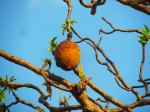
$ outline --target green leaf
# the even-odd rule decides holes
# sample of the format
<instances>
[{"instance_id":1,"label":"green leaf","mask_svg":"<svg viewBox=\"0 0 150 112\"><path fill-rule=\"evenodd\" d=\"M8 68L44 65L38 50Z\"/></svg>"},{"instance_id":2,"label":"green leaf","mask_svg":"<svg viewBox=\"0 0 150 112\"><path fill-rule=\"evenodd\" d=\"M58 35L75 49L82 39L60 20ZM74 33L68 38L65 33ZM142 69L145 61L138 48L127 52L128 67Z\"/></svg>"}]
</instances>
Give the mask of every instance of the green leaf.
<instances>
[{"instance_id":1,"label":"green leaf","mask_svg":"<svg viewBox=\"0 0 150 112\"><path fill-rule=\"evenodd\" d=\"M6 74L5 81L8 82L8 76Z\"/></svg>"},{"instance_id":2,"label":"green leaf","mask_svg":"<svg viewBox=\"0 0 150 112\"><path fill-rule=\"evenodd\" d=\"M49 52L53 51L52 50L52 46L49 46L48 49Z\"/></svg>"},{"instance_id":3,"label":"green leaf","mask_svg":"<svg viewBox=\"0 0 150 112\"><path fill-rule=\"evenodd\" d=\"M4 87L2 90L4 93L7 89L7 87Z\"/></svg>"},{"instance_id":4,"label":"green leaf","mask_svg":"<svg viewBox=\"0 0 150 112\"><path fill-rule=\"evenodd\" d=\"M5 110L0 110L0 112L6 112L5 106L6 107L5 103L1 103L0 101L0 106L3 107L1 108Z\"/></svg>"},{"instance_id":5,"label":"green leaf","mask_svg":"<svg viewBox=\"0 0 150 112\"><path fill-rule=\"evenodd\" d=\"M138 41L143 45L146 45L148 43L148 39L142 39Z\"/></svg>"},{"instance_id":6,"label":"green leaf","mask_svg":"<svg viewBox=\"0 0 150 112\"><path fill-rule=\"evenodd\" d=\"M150 31L148 27L149 26L144 25L145 30L148 32L150 32Z\"/></svg>"},{"instance_id":7,"label":"green leaf","mask_svg":"<svg viewBox=\"0 0 150 112\"><path fill-rule=\"evenodd\" d=\"M67 32L67 25L65 21L61 26L62 30L62 35L66 34L65 33L66 30ZM68 22L72 25L73 25L78 22L75 20L71 20Z\"/></svg>"},{"instance_id":8,"label":"green leaf","mask_svg":"<svg viewBox=\"0 0 150 112\"><path fill-rule=\"evenodd\" d=\"M58 37L54 37L51 41L51 43L57 43L56 40Z\"/></svg>"},{"instance_id":9,"label":"green leaf","mask_svg":"<svg viewBox=\"0 0 150 112\"><path fill-rule=\"evenodd\" d=\"M3 82L3 78L1 76L0 78L0 82Z\"/></svg>"},{"instance_id":10,"label":"green leaf","mask_svg":"<svg viewBox=\"0 0 150 112\"><path fill-rule=\"evenodd\" d=\"M11 76L10 78L10 82L12 82L16 80L14 76Z\"/></svg>"},{"instance_id":11,"label":"green leaf","mask_svg":"<svg viewBox=\"0 0 150 112\"><path fill-rule=\"evenodd\" d=\"M66 30L67 30L67 27L65 27L64 29L63 27L62 35L64 35Z\"/></svg>"},{"instance_id":12,"label":"green leaf","mask_svg":"<svg viewBox=\"0 0 150 112\"><path fill-rule=\"evenodd\" d=\"M70 20L70 24L72 24L72 25L78 22L75 20Z\"/></svg>"},{"instance_id":13,"label":"green leaf","mask_svg":"<svg viewBox=\"0 0 150 112\"><path fill-rule=\"evenodd\" d=\"M81 63L78 69L79 73L79 77L82 77L83 75L83 68Z\"/></svg>"},{"instance_id":14,"label":"green leaf","mask_svg":"<svg viewBox=\"0 0 150 112\"><path fill-rule=\"evenodd\" d=\"M63 29L67 27L66 22L62 24L61 27Z\"/></svg>"},{"instance_id":15,"label":"green leaf","mask_svg":"<svg viewBox=\"0 0 150 112\"><path fill-rule=\"evenodd\" d=\"M0 89L0 102L2 102L6 97L6 96L3 90Z\"/></svg>"},{"instance_id":16,"label":"green leaf","mask_svg":"<svg viewBox=\"0 0 150 112\"><path fill-rule=\"evenodd\" d=\"M49 45L48 50L48 51L52 52L55 51L55 50L58 45L58 42L57 44L56 39L59 37L55 37L51 40L49 40L50 47Z\"/></svg>"},{"instance_id":17,"label":"green leaf","mask_svg":"<svg viewBox=\"0 0 150 112\"><path fill-rule=\"evenodd\" d=\"M59 93L61 97L65 97L61 92Z\"/></svg>"},{"instance_id":18,"label":"green leaf","mask_svg":"<svg viewBox=\"0 0 150 112\"><path fill-rule=\"evenodd\" d=\"M139 30L141 33L141 35L137 37L140 38L139 43L143 44L141 45L146 45L148 43L148 39L150 39L150 28L149 30L148 26L144 25L144 28L143 28Z\"/></svg>"}]
</instances>

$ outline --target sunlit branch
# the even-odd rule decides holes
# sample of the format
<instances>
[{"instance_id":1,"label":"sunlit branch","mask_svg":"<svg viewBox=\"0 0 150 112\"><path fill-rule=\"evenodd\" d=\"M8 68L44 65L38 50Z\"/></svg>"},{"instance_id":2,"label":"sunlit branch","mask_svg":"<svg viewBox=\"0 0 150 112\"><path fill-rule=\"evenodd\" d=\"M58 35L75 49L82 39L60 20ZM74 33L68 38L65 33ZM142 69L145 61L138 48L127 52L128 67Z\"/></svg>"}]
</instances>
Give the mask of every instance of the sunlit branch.
<instances>
[{"instance_id":1,"label":"sunlit branch","mask_svg":"<svg viewBox=\"0 0 150 112\"><path fill-rule=\"evenodd\" d=\"M123 104L114 98L113 98L106 93L98 87L93 83L90 81L89 80L88 84L94 91L98 93L102 96L108 101L118 106L119 107L120 107L128 111L133 111L131 110L127 107L125 107L127 106ZM79 71L76 69L74 69L74 73L79 77L81 77L79 75ZM88 78L86 78L87 77L83 74L82 73L82 78L85 78L83 80L88 80Z\"/></svg>"},{"instance_id":2,"label":"sunlit branch","mask_svg":"<svg viewBox=\"0 0 150 112\"><path fill-rule=\"evenodd\" d=\"M148 105L150 105L150 99L142 99L142 100L135 102L129 105L127 106L132 109L138 107ZM120 108L118 108L110 110L110 112L120 112L124 111Z\"/></svg>"},{"instance_id":3,"label":"sunlit branch","mask_svg":"<svg viewBox=\"0 0 150 112\"><path fill-rule=\"evenodd\" d=\"M70 18L72 10L72 7L71 0L64 0L64 2L66 2L68 6L68 11L66 19L67 26L67 30L70 32L72 32L71 29Z\"/></svg>"},{"instance_id":4,"label":"sunlit branch","mask_svg":"<svg viewBox=\"0 0 150 112\"><path fill-rule=\"evenodd\" d=\"M0 57L2 57L9 61L10 61L26 68L36 73L36 74L43 75L41 73L41 69L35 66L27 61L24 60L20 58L9 54L2 50L0 50ZM59 76L58 76L53 73L47 72L49 71L44 71L45 74L47 78L51 78L50 79L59 83L65 86L66 87L71 87L72 85L72 83Z\"/></svg>"},{"instance_id":5,"label":"sunlit branch","mask_svg":"<svg viewBox=\"0 0 150 112\"><path fill-rule=\"evenodd\" d=\"M104 107L99 103L93 99L92 98L88 98L101 108L101 110L103 110L105 112L109 112L109 110L105 107Z\"/></svg>"},{"instance_id":6,"label":"sunlit branch","mask_svg":"<svg viewBox=\"0 0 150 112\"><path fill-rule=\"evenodd\" d=\"M61 90L67 91L71 91L71 88L73 87L67 88L62 87L60 84L58 84L55 82L46 77L45 68L48 64L49 66L49 60L45 60L45 61L41 69L41 73L43 77L46 81L47 83Z\"/></svg>"}]
</instances>

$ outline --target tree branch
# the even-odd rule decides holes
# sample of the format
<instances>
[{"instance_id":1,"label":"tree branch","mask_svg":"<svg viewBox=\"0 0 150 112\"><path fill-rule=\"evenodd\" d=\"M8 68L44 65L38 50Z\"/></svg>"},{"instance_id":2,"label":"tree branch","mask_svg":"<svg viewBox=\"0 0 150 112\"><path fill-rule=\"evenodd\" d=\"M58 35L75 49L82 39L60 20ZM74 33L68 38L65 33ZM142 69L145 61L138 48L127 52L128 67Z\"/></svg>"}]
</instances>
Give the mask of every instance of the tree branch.
<instances>
[{"instance_id":1,"label":"tree branch","mask_svg":"<svg viewBox=\"0 0 150 112\"><path fill-rule=\"evenodd\" d=\"M136 92L138 91L136 91L132 88L125 82L121 76L120 72L119 71L114 63L106 54L101 48L97 45L96 44L94 41L89 38L83 38L72 28L74 33L78 36L76 37L79 37L81 40L82 41L87 40L91 42L90 44L88 42L89 46L90 45L95 49L93 50L97 49L104 57L107 62L111 65L115 72L116 73L114 73L108 64L100 62L101 61L97 60L99 63L105 65L110 72L117 78L118 78L120 82L121 82L124 87L125 88L131 91L137 98L139 101L141 98L141 96ZM96 60L97 58L97 53L96 55ZM86 41L85 42L87 43Z\"/></svg>"},{"instance_id":2,"label":"tree branch","mask_svg":"<svg viewBox=\"0 0 150 112\"><path fill-rule=\"evenodd\" d=\"M150 99L142 99L142 100L135 102L129 105L127 106L132 109L138 107L148 105L150 105ZM124 111L120 108L115 108L117 109L113 109L109 112L122 112Z\"/></svg>"},{"instance_id":3,"label":"tree branch","mask_svg":"<svg viewBox=\"0 0 150 112\"><path fill-rule=\"evenodd\" d=\"M144 80L143 79L143 68L145 61L145 54L146 50L145 49L145 45L142 45L142 60L140 66L139 79L139 81L143 83L145 88L145 91L146 95L150 93L149 92L148 83Z\"/></svg>"},{"instance_id":4,"label":"tree branch","mask_svg":"<svg viewBox=\"0 0 150 112\"><path fill-rule=\"evenodd\" d=\"M113 98L106 93L98 87L93 83L90 81L89 80L88 84L94 91L98 93L102 96L108 101L112 103L121 108L131 112L133 110L131 110L125 105L114 98ZM79 75L79 71L76 69L74 69L74 73L79 77L81 77ZM89 79L87 78L86 77L83 73L81 79L82 77L84 81L85 79L85 81Z\"/></svg>"},{"instance_id":5,"label":"tree branch","mask_svg":"<svg viewBox=\"0 0 150 112\"><path fill-rule=\"evenodd\" d=\"M111 34L115 32L125 32L129 33L133 32L141 34L141 32L139 30L135 29L120 29L113 26L111 22L110 22L106 19L103 17L102 16L102 20L106 22L112 29L112 31L107 32L102 29L99 30L99 33L101 33L101 32L105 34Z\"/></svg>"},{"instance_id":6,"label":"tree branch","mask_svg":"<svg viewBox=\"0 0 150 112\"><path fill-rule=\"evenodd\" d=\"M34 109L35 109L40 112L41 111L45 112L44 109L43 109L40 107L26 101L17 96L13 90L11 90L13 94L13 95L16 99L17 101L25 105L29 106Z\"/></svg>"},{"instance_id":7,"label":"tree branch","mask_svg":"<svg viewBox=\"0 0 150 112\"><path fill-rule=\"evenodd\" d=\"M59 84L58 84L55 82L51 80L47 77L46 78L45 67L50 64L49 60L45 60L45 61L41 69L41 74L48 84L53 86L61 90L67 91L67 92L71 91L72 87L68 88L65 88L63 87Z\"/></svg>"},{"instance_id":8,"label":"tree branch","mask_svg":"<svg viewBox=\"0 0 150 112\"><path fill-rule=\"evenodd\" d=\"M22 59L15 56L13 56L9 54L2 50L0 50L0 56L6 59L7 60L17 64L26 68L36 73L36 74L43 75L41 73L41 69L26 61ZM72 86L73 84L70 82L61 77L56 75L53 73L47 72L49 71L44 71L46 77L51 79L52 80L57 82L65 86L65 87L69 87L68 88Z\"/></svg>"},{"instance_id":9,"label":"tree branch","mask_svg":"<svg viewBox=\"0 0 150 112\"><path fill-rule=\"evenodd\" d=\"M150 8L149 8L145 6L150 4L150 1L148 0L116 0L119 2L123 4L133 8L137 10L146 14L150 15ZM141 3L141 1L142 1L142 2Z\"/></svg>"}]
</instances>

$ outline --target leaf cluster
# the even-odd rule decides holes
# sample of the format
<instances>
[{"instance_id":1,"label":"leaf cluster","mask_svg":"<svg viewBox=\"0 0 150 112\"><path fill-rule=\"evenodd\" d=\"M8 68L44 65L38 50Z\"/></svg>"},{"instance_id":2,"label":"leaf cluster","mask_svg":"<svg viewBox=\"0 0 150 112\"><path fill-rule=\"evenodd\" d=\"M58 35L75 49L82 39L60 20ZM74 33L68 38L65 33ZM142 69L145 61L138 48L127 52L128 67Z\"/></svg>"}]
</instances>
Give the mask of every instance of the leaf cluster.
<instances>
[{"instance_id":1,"label":"leaf cluster","mask_svg":"<svg viewBox=\"0 0 150 112\"><path fill-rule=\"evenodd\" d=\"M58 42L57 44L56 39L59 37L55 37L51 40L49 40L49 44L50 44L48 48L48 49L50 52L54 52L57 46L58 46Z\"/></svg>"},{"instance_id":2,"label":"leaf cluster","mask_svg":"<svg viewBox=\"0 0 150 112\"><path fill-rule=\"evenodd\" d=\"M61 27L63 31L62 30L62 35L64 35L64 34L67 29L67 23L65 21L61 26ZM78 22L75 20L71 20L68 22L72 25L73 25Z\"/></svg>"},{"instance_id":3,"label":"leaf cluster","mask_svg":"<svg viewBox=\"0 0 150 112\"><path fill-rule=\"evenodd\" d=\"M149 39L150 39L150 29L145 25L143 26L145 27L139 30L141 33L141 35L137 37L141 38L140 39L139 41L142 45L146 45L147 44Z\"/></svg>"},{"instance_id":4,"label":"leaf cluster","mask_svg":"<svg viewBox=\"0 0 150 112\"><path fill-rule=\"evenodd\" d=\"M10 88L6 86L0 86L0 104L6 97L5 91L8 89L10 93ZM0 76L0 83L9 83L7 82L11 83L15 81L16 79L15 80L14 76L12 76L9 78L7 74L4 78Z\"/></svg>"}]
</instances>

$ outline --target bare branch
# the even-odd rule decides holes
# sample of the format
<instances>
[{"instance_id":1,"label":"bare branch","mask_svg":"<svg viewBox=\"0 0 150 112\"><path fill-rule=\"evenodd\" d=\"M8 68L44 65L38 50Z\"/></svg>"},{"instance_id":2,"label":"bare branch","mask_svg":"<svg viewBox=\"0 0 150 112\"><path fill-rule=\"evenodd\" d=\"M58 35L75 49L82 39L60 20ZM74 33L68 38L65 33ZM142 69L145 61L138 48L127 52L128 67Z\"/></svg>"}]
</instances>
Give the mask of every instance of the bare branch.
<instances>
[{"instance_id":1,"label":"bare branch","mask_svg":"<svg viewBox=\"0 0 150 112\"><path fill-rule=\"evenodd\" d=\"M88 3L83 2L83 0L79 0L80 4L85 7L87 8L91 8L91 13L93 16L96 12L97 6L105 4L106 0L91 0L91 3L87 4Z\"/></svg>"},{"instance_id":2,"label":"bare branch","mask_svg":"<svg viewBox=\"0 0 150 112\"><path fill-rule=\"evenodd\" d=\"M143 79L143 68L145 61L145 51L146 53L145 49L145 45L142 45L142 59L140 67L139 77L139 81L143 83L144 85L146 94L150 93L149 92L148 83L144 80Z\"/></svg>"},{"instance_id":3,"label":"bare branch","mask_svg":"<svg viewBox=\"0 0 150 112\"><path fill-rule=\"evenodd\" d=\"M88 44L93 48L95 52L95 56L98 63L107 67L107 68L111 73L115 75L114 71L112 69L109 65L108 63L104 62L101 61L98 57L97 46L99 49L99 45L97 44L96 46L96 43L92 40L89 38L83 38L72 28L73 31L78 38L81 39L81 40L76 43L79 43L84 41Z\"/></svg>"},{"instance_id":4,"label":"bare branch","mask_svg":"<svg viewBox=\"0 0 150 112\"><path fill-rule=\"evenodd\" d=\"M4 82L0 82L0 86L6 86L16 90L16 89L24 87L29 88L31 88L35 90L39 93L44 97L46 98L46 96L44 92L38 87L32 84L24 84L14 83Z\"/></svg>"},{"instance_id":5,"label":"bare branch","mask_svg":"<svg viewBox=\"0 0 150 112\"><path fill-rule=\"evenodd\" d=\"M99 33L101 33L101 32L105 34L111 34L115 32L125 32L129 33L134 32L141 34L141 32L139 30L135 29L122 29L116 28L110 23L112 22L110 22L106 19L103 17L102 16L102 20L106 22L112 29L112 31L107 32L102 29L99 30Z\"/></svg>"},{"instance_id":6,"label":"bare branch","mask_svg":"<svg viewBox=\"0 0 150 112\"><path fill-rule=\"evenodd\" d=\"M14 102L13 102L6 107L9 108L12 106L17 104L18 103L20 102L16 101Z\"/></svg>"},{"instance_id":7,"label":"bare branch","mask_svg":"<svg viewBox=\"0 0 150 112\"><path fill-rule=\"evenodd\" d=\"M139 101L141 98L141 96L132 88L125 82L121 76L121 73L120 75L119 71L116 66L113 62L113 61L110 60L110 59L106 54L100 47L96 45L94 41L89 38L83 38L72 28L74 33L82 40L78 42L81 42L87 40L91 42L92 43L88 43L91 47L92 46L96 54L96 58L99 64L104 65L105 65L110 72L116 77L117 77L122 84L126 89L131 90L132 93L135 94L135 95ZM107 62L111 65L115 72L115 74L113 71L107 63L104 63L99 60L97 55L97 51L95 50L98 50L104 57ZM87 43L87 41L85 42Z\"/></svg>"},{"instance_id":8,"label":"bare branch","mask_svg":"<svg viewBox=\"0 0 150 112\"><path fill-rule=\"evenodd\" d=\"M17 101L32 108L38 111L43 111L45 110L40 107L26 101L17 96L13 90L11 90L13 94L13 95L16 99Z\"/></svg>"},{"instance_id":9,"label":"bare branch","mask_svg":"<svg viewBox=\"0 0 150 112\"><path fill-rule=\"evenodd\" d=\"M142 100L135 102L129 105L127 106L132 109L138 107L146 105L150 105L150 99L142 99ZM124 111L120 108L118 108L110 110L110 112L120 112Z\"/></svg>"},{"instance_id":10,"label":"bare branch","mask_svg":"<svg viewBox=\"0 0 150 112\"><path fill-rule=\"evenodd\" d=\"M72 32L71 27L70 18L72 10L72 7L71 0L65 0L66 4L67 2L68 8L68 13L66 19L67 29L69 32L70 34ZM67 37L70 38L72 37Z\"/></svg>"},{"instance_id":11,"label":"bare branch","mask_svg":"<svg viewBox=\"0 0 150 112\"><path fill-rule=\"evenodd\" d=\"M88 4L84 2L82 1L84 0L79 0L80 4L85 7L87 8L91 8L93 5L93 3Z\"/></svg>"},{"instance_id":12,"label":"bare branch","mask_svg":"<svg viewBox=\"0 0 150 112\"><path fill-rule=\"evenodd\" d=\"M135 86L132 86L132 88L142 88L146 86L144 85L139 85ZM147 84L150 84L150 82L147 82Z\"/></svg>"},{"instance_id":13,"label":"bare branch","mask_svg":"<svg viewBox=\"0 0 150 112\"><path fill-rule=\"evenodd\" d=\"M141 0L133 0L135 1L127 0L116 0L119 2L123 4L133 8L137 10L146 14L150 15L150 8L149 8L145 6L150 4L150 1L148 0L142 0L142 3Z\"/></svg>"}]
</instances>

